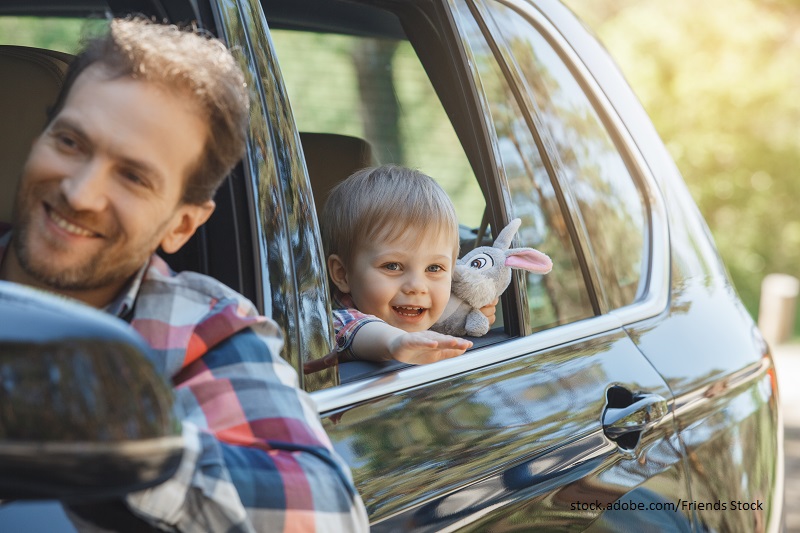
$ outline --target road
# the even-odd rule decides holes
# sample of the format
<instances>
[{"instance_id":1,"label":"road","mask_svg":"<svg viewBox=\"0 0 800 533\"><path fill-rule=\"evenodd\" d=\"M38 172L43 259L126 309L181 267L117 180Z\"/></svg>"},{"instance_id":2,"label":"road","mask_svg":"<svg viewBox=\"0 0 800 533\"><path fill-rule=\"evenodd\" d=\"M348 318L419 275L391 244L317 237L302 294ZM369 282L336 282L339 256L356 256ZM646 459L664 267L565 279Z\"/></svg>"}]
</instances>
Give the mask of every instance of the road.
<instances>
[{"instance_id":1,"label":"road","mask_svg":"<svg viewBox=\"0 0 800 533\"><path fill-rule=\"evenodd\" d=\"M798 384L800 380L800 344L786 344L773 349L778 378L779 392L784 420L785 466L785 483L786 533L800 533L800 507L793 503L800 501L800 388Z\"/></svg>"}]
</instances>

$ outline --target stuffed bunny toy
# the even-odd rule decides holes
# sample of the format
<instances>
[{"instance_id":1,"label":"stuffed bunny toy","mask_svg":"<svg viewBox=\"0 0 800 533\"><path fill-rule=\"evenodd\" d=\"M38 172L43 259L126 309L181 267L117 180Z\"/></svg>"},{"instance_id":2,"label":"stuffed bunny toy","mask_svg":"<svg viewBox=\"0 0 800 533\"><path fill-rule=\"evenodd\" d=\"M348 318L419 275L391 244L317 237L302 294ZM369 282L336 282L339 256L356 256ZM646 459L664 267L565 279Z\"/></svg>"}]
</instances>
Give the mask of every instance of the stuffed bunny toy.
<instances>
[{"instance_id":1,"label":"stuffed bunny toy","mask_svg":"<svg viewBox=\"0 0 800 533\"><path fill-rule=\"evenodd\" d=\"M548 256L532 248L519 248L509 249L513 238L522 223L518 218L513 220L502 230L492 246L486 246L475 248L457 261L452 278L451 297L441 317L430 329L445 334L457 336L483 336L489 331L489 320L479 309L490 303L501 295L511 282L511 268L517 268L545 275L552 269L552 262Z\"/></svg>"}]
</instances>

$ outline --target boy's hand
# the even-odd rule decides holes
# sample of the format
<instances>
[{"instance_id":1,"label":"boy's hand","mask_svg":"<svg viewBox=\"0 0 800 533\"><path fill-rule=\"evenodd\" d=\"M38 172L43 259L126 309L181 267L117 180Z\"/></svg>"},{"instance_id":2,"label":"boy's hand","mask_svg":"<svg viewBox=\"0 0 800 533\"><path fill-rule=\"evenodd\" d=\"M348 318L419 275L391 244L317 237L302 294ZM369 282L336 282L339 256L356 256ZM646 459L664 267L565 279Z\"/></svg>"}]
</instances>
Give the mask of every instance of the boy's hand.
<instances>
[{"instance_id":1,"label":"boy's hand","mask_svg":"<svg viewBox=\"0 0 800 533\"><path fill-rule=\"evenodd\" d=\"M490 326L493 325L496 320L496 307L499 301L499 298L497 298L492 302L484 306L479 309L487 318Z\"/></svg>"},{"instance_id":2,"label":"boy's hand","mask_svg":"<svg viewBox=\"0 0 800 533\"><path fill-rule=\"evenodd\" d=\"M405 363L416 364L428 364L463 354L474 343L463 339L430 331L404 332L391 339L388 346L389 353L392 358Z\"/></svg>"}]
</instances>

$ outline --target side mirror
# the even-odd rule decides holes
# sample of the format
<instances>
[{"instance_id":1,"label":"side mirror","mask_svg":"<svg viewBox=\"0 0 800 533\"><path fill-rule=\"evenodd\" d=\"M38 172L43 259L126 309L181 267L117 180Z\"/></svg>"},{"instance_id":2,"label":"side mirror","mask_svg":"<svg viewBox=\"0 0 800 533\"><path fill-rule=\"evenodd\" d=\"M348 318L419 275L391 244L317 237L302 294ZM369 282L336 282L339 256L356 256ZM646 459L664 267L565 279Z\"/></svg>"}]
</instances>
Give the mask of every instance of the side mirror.
<instances>
[{"instance_id":1,"label":"side mirror","mask_svg":"<svg viewBox=\"0 0 800 533\"><path fill-rule=\"evenodd\" d=\"M0 281L0 499L59 499L67 502L112 498L158 484L172 476L177 469L183 453L180 425L172 412L173 398L170 386L157 372L148 356L149 347L126 323L102 312L15 284Z\"/></svg>"}]
</instances>

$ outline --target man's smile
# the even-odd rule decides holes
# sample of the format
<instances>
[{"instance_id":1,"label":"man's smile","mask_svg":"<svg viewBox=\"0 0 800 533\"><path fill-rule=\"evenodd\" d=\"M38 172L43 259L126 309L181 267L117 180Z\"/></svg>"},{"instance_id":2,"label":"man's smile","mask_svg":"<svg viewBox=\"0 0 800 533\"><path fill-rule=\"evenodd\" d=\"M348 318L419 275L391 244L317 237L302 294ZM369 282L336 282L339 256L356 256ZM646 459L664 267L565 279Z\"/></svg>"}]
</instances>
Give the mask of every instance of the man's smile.
<instances>
[{"instance_id":1,"label":"man's smile","mask_svg":"<svg viewBox=\"0 0 800 533\"><path fill-rule=\"evenodd\" d=\"M59 214L51 207L45 203L44 206L45 211L50 221L60 229L69 234L74 236L91 238L103 236L88 229L71 222Z\"/></svg>"}]
</instances>

